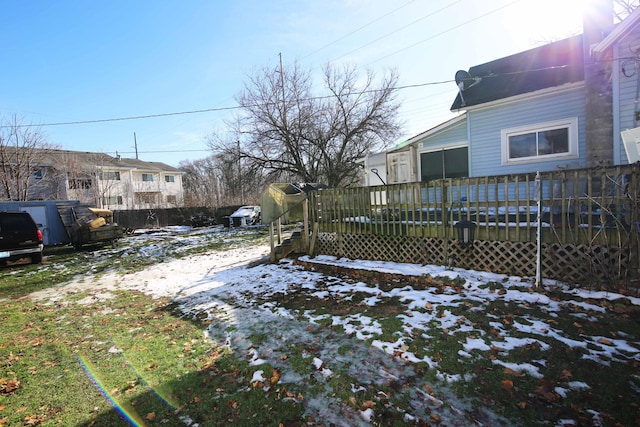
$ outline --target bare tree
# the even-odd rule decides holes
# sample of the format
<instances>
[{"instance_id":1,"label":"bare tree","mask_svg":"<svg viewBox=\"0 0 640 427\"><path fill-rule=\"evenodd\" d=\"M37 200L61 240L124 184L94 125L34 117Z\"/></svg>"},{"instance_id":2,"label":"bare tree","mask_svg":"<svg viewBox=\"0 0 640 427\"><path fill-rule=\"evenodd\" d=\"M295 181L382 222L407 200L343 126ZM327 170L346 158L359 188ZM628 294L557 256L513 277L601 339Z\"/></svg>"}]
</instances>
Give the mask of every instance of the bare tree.
<instances>
[{"instance_id":1,"label":"bare tree","mask_svg":"<svg viewBox=\"0 0 640 427\"><path fill-rule=\"evenodd\" d=\"M621 22L639 6L640 6L640 0L614 0L614 18L616 22Z\"/></svg>"},{"instance_id":2,"label":"bare tree","mask_svg":"<svg viewBox=\"0 0 640 427\"><path fill-rule=\"evenodd\" d=\"M37 127L23 124L20 118L15 115L7 118L0 118L0 182L2 197L7 200L17 200L22 201L31 199L32 187L48 181L43 181L44 167L40 158L46 150L55 148L47 139L43 132Z\"/></svg>"},{"instance_id":3,"label":"bare tree","mask_svg":"<svg viewBox=\"0 0 640 427\"><path fill-rule=\"evenodd\" d=\"M183 173L183 187L185 191L185 205L196 207L217 207L231 205L258 203L263 185L263 177L255 171L244 166L236 151L232 152L223 151L200 160L181 162L179 166Z\"/></svg>"},{"instance_id":4,"label":"bare tree","mask_svg":"<svg viewBox=\"0 0 640 427\"><path fill-rule=\"evenodd\" d=\"M391 70L378 82L372 72L368 72L363 76L353 67L336 68L330 65L324 66L323 73L324 96L313 96L311 73L300 68L297 63L285 70L281 65L279 70L265 67L250 76L243 92L236 98L243 112L231 126L238 140L221 145L211 144L213 148L229 153L237 152L239 157L245 160L246 172L257 171L266 175L271 181L283 177L309 182L323 182L331 187L344 186L357 182L359 175L357 161L368 153L382 149L397 136L400 127L396 117L399 105L396 101L394 89L398 80L397 72Z\"/></svg>"}]
</instances>

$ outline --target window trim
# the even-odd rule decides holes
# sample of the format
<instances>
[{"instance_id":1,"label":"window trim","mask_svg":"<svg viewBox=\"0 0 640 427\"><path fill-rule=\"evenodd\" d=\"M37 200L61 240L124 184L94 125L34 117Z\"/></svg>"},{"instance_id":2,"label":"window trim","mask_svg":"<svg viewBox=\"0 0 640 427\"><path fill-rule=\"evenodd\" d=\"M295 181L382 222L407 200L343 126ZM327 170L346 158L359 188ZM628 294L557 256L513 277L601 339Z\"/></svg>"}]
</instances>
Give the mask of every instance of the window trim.
<instances>
[{"instance_id":1,"label":"window trim","mask_svg":"<svg viewBox=\"0 0 640 427\"><path fill-rule=\"evenodd\" d=\"M572 159L579 159L578 132L578 117L572 117L570 118L533 124L509 128L501 129L501 149L502 165L509 165ZM564 153L547 154L516 158L513 159L509 157L509 137L530 133L536 133L558 129L568 129L568 152Z\"/></svg>"},{"instance_id":2,"label":"window trim","mask_svg":"<svg viewBox=\"0 0 640 427\"><path fill-rule=\"evenodd\" d=\"M141 177L142 182L154 182L154 178L153 173L143 173L142 172ZM149 177L149 179L144 179L147 177Z\"/></svg>"},{"instance_id":3,"label":"window trim","mask_svg":"<svg viewBox=\"0 0 640 427\"><path fill-rule=\"evenodd\" d=\"M100 178L103 181L121 181L121 175L120 171L102 171ZM110 177L111 174L114 177Z\"/></svg>"},{"instance_id":4,"label":"window trim","mask_svg":"<svg viewBox=\"0 0 640 427\"><path fill-rule=\"evenodd\" d=\"M69 190L79 191L82 190L84 191L93 189L93 179L90 177L77 177L73 178L67 178L67 185Z\"/></svg>"},{"instance_id":5,"label":"window trim","mask_svg":"<svg viewBox=\"0 0 640 427\"><path fill-rule=\"evenodd\" d=\"M165 183L175 183L175 175L164 175L165 181Z\"/></svg>"},{"instance_id":6,"label":"window trim","mask_svg":"<svg viewBox=\"0 0 640 427\"><path fill-rule=\"evenodd\" d=\"M115 195L117 196L104 196L103 199L103 205L110 206L118 206L123 205L123 196L119 195ZM115 203L112 203L114 200L115 199Z\"/></svg>"}]
</instances>

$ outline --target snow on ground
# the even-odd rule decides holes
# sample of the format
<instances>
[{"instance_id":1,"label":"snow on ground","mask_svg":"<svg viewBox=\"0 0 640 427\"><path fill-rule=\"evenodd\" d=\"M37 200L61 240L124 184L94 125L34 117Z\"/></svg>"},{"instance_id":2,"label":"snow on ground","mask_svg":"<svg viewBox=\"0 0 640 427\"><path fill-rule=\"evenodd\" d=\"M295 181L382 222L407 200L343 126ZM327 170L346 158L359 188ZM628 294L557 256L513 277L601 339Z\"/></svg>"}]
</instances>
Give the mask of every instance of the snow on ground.
<instances>
[{"instance_id":1,"label":"snow on ground","mask_svg":"<svg viewBox=\"0 0 640 427\"><path fill-rule=\"evenodd\" d=\"M53 300L64 299L64 293L91 290L93 297L86 302L92 303L109 297L109 291L115 289L135 289L155 297L170 297L184 313L203 319L204 313L212 323L206 333L211 338L227 344L254 364L268 363L281 372L280 383L298 383L309 380L298 375L283 357L293 345L314 349L308 355L309 364L315 367L314 381L326 384L336 372L347 372L359 381L351 387L356 391L369 385L403 381L412 377L412 388L407 391L411 405L406 419L438 412L444 425L467 425L470 414L470 403L457 399L445 383L470 379L442 372L438 375L444 382L433 395L424 392L424 383L414 377L413 364L421 361L434 369L439 369L438 362L410 351L404 341L413 334L425 334L435 325L450 334L473 329L469 321L448 311L438 315L436 309L424 310L442 304L452 308L469 300L479 302L472 310L482 310L482 304L498 299L526 306L537 306L551 317L565 308L578 307L585 313L598 312L603 308L579 300L586 298L616 300L623 295L571 289L558 282L547 282L547 286L562 288L576 299L553 300L533 290L534 282L525 278L443 267L356 260L323 256L301 259L318 264L414 276L448 277L463 282L462 290L417 290L409 286L385 290L363 283L348 283L341 279L306 270L287 259L277 264L261 263L270 249L265 245L239 245L231 249L166 260L142 271L126 274L105 272L95 279L81 278L63 287L41 292L36 296ZM533 344L545 349L549 345L535 337L550 336L573 347L588 348L587 358L606 365L612 360L640 359L640 350L623 339L614 340L585 336L581 342L570 338L551 324L531 317L525 324L517 321L508 329L498 320L492 324L501 339L491 340L489 334L468 338L459 354L460 358L473 358L473 351L488 351L492 346L504 353ZM387 298L397 298L407 306L407 311L397 316L404 322L403 335L393 342L376 339L383 332L378 321L362 314L342 316L306 312L302 328L299 313L294 313L273 302L274 298L301 290L318 298L330 297L348 300L355 292L368 294L362 303L372 306ZM337 425L369 425L370 411L349 411L335 399L309 396L305 401L309 413L316 419ZM544 361L520 364L504 362L498 358L492 363L537 378ZM481 424L501 424L500 417L487 411L476 412L471 415ZM162 257L162 247L151 240L137 250L147 256ZM589 388L588 384L575 382L555 391L562 397L574 390ZM344 333L319 333L321 322L342 326ZM194 235L185 232L183 239L176 239L178 245L188 246ZM499 283L507 292L495 292L488 283ZM260 346L250 341L257 333L264 337ZM624 297L635 305L640 305L640 298ZM224 234L208 234L204 238L224 238ZM262 371L257 371L252 381L260 381ZM517 333L526 333L528 338L516 337ZM351 349L347 352L341 351L345 346ZM371 346L363 343L370 338Z\"/></svg>"}]
</instances>

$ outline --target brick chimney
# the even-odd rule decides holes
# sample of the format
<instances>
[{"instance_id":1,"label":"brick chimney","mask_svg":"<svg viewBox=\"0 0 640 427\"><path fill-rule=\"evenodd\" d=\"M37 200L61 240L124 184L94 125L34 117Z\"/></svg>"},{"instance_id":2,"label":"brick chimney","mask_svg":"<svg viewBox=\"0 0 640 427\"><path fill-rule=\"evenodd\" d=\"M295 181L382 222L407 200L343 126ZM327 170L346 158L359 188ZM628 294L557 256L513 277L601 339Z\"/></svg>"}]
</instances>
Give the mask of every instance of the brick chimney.
<instances>
[{"instance_id":1,"label":"brick chimney","mask_svg":"<svg viewBox=\"0 0 640 427\"><path fill-rule=\"evenodd\" d=\"M613 26L613 0L592 0L585 8L583 20L584 75L585 79L586 115L586 162L588 167L604 166L613 165L613 110L611 72L612 74L612 60L595 61L592 57L591 49L605 38Z\"/></svg>"}]
</instances>

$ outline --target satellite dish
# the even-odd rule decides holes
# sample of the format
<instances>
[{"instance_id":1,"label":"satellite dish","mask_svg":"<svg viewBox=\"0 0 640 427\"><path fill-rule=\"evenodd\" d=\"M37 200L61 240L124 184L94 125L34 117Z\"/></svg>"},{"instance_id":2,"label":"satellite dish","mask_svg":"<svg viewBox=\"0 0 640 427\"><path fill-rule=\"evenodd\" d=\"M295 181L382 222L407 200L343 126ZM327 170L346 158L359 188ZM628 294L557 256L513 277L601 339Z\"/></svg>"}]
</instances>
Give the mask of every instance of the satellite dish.
<instances>
[{"instance_id":1,"label":"satellite dish","mask_svg":"<svg viewBox=\"0 0 640 427\"><path fill-rule=\"evenodd\" d=\"M481 81L481 77L472 77L468 72L463 70L458 70L455 75L455 81L460 91L466 90L473 86L477 85Z\"/></svg>"},{"instance_id":2,"label":"satellite dish","mask_svg":"<svg viewBox=\"0 0 640 427\"><path fill-rule=\"evenodd\" d=\"M465 90L472 85L473 79L470 74L466 71L462 70L460 70L455 73L455 80L456 84L460 90Z\"/></svg>"}]
</instances>

